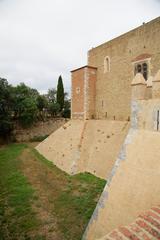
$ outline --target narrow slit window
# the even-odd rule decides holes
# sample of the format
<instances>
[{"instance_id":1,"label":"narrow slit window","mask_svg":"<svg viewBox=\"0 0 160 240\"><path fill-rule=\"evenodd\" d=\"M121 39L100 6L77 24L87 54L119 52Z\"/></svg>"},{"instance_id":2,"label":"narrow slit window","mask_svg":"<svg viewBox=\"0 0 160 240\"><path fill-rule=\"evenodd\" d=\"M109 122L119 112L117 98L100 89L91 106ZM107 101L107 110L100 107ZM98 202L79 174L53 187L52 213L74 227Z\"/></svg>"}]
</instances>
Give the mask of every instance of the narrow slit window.
<instances>
[{"instance_id":1,"label":"narrow slit window","mask_svg":"<svg viewBox=\"0 0 160 240\"><path fill-rule=\"evenodd\" d=\"M157 131L159 131L159 109L157 112Z\"/></svg>"},{"instance_id":2,"label":"narrow slit window","mask_svg":"<svg viewBox=\"0 0 160 240\"><path fill-rule=\"evenodd\" d=\"M110 59L107 55L107 57L105 57L104 62L104 73L110 72Z\"/></svg>"}]
</instances>

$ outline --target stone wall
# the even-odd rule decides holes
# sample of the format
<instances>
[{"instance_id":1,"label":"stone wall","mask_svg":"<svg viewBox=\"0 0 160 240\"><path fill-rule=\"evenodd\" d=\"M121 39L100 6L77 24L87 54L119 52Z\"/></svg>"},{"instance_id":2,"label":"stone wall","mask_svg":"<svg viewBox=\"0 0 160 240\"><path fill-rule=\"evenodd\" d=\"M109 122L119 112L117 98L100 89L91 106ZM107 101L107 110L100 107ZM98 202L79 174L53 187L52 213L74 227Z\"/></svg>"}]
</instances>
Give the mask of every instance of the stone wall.
<instances>
[{"instance_id":1,"label":"stone wall","mask_svg":"<svg viewBox=\"0 0 160 240\"><path fill-rule=\"evenodd\" d=\"M38 122L33 126L30 128L24 129L19 126L16 123L15 129L13 133L14 137L17 142L24 142L32 140L34 137L38 137L50 135L51 133L55 131L64 124L64 123L69 120L63 119L50 119L50 120L43 122Z\"/></svg>"},{"instance_id":2,"label":"stone wall","mask_svg":"<svg viewBox=\"0 0 160 240\"><path fill-rule=\"evenodd\" d=\"M107 183L95 210L83 237L83 240L94 240L98 239L112 231L114 229L130 223L136 218L141 211L145 211L155 205L159 204L160 200L159 192L160 190L160 168L159 161L160 151L159 147L160 135L160 98L144 99L145 97L144 91L147 87L144 79L142 75L137 73L132 82L131 120L131 127L125 140L121 148L121 150L112 170L107 180ZM156 97L160 95L160 87L158 91L156 87ZM154 80L159 76L159 70Z\"/></svg>"},{"instance_id":3,"label":"stone wall","mask_svg":"<svg viewBox=\"0 0 160 240\"><path fill-rule=\"evenodd\" d=\"M100 238L112 231L112 230L121 226L130 224L141 212L146 211L153 206L160 204L160 194L159 196L160 188L160 166L159 161L160 151L159 146L160 136L159 132L134 129L132 128L129 132L123 145L121 151L112 171L99 201L83 237L83 240L95 240Z\"/></svg>"},{"instance_id":4,"label":"stone wall","mask_svg":"<svg viewBox=\"0 0 160 240\"><path fill-rule=\"evenodd\" d=\"M127 120L130 115L131 89L131 82L133 78L134 74L134 66L135 62L143 60L146 58L147 63L148 61L149 70L148 75L154 75L158 71L160 64L160 46L159 42L160 36L160 18L158 18L137 28L121 36L99 46L90 50L88 53L88 64L97 68L96 98L96 118L104 119L104 118L120 120ZM110 66L107 72L104 67L106 55L110 61Z\"/></svg>"}]
</instances>

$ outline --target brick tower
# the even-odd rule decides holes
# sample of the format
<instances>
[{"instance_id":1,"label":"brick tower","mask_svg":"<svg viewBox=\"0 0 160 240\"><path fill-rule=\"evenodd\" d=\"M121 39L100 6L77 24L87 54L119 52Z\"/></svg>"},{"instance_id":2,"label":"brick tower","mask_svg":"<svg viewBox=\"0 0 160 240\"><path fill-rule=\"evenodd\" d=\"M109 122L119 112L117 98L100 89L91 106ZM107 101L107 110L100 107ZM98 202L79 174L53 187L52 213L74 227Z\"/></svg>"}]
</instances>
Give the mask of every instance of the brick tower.
<instances>
[{"instance_id":1,"label":"brick tower","mask_svg":"<svg viewBox=\"0 0 160 240\"><path fill-rule=\"evenodd\" d=\"M71 114L71 118L74 119L85 119L83 120L90 119L94 119L95 117L95 107L96 87L96 75L97 69L94 67L89 66L85 66L71 71L72 75L72 91Z\"/></svg>"}]
</instances>

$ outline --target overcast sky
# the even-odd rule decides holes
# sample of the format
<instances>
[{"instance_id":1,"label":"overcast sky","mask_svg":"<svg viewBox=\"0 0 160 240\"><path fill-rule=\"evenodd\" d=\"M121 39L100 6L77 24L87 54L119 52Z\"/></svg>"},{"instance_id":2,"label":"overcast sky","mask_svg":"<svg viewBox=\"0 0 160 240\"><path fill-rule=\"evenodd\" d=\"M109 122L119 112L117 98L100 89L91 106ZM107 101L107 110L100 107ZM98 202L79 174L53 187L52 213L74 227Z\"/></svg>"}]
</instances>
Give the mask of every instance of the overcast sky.
<instances>
[{"instance_id":1,"label":"overcast sky","mask_svg":"<svg viewBox=\"0 0 160 240\"><path fill-rule=\"evenodd\" d=\"M56 87L58 76L62 75L66 91L70 91L70 70L81 66L87 63L87 50L94 47L134 28L159 16L160 14L160 0L0 0L0 76L8 79L9 83L15 85L21 82L24 82L31 87L38 89L42 94L49 88Z\"/></svg>"}]
</instances>

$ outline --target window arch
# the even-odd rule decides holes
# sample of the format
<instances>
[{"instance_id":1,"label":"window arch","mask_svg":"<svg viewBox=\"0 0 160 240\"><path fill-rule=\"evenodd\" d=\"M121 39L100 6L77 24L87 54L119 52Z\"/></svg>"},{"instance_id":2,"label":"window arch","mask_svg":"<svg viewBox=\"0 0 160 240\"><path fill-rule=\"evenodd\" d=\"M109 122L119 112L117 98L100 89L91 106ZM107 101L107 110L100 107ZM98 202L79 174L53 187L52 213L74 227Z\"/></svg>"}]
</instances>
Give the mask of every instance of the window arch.
<instances>
[{"instance_id":1,"label":"window arch","mask_svg":"<svg viewBox=\"0 0 160 240\"><path fill-rule=\"evenodd\" d=\"M107 55L104 59L104 73L110 72L110 57L108 56Z\"/></svg>"},{"instance_id":2,"label":"window arch","mask_svg":"<svg viewBox=\"0 0 160 240\"><path fill-rule=\"evenodd\" d=\"M148 77L148 67L147 63L143 63L142 65L143 75L145 79L146 81Z\"/></svg>"},{"instance_id":3,"label":"window arch","mask_svg":"<svg viewBox=\"0 0 160 240\"><path fill-rule=\"evenodd\" d=\"M137 73L141 73L146 81L148 77L148 64L146 62L142 62L142 63L135 64L135 76Z\"/></svg>"}]
</instances>

